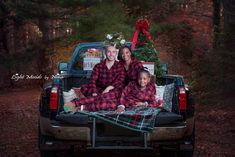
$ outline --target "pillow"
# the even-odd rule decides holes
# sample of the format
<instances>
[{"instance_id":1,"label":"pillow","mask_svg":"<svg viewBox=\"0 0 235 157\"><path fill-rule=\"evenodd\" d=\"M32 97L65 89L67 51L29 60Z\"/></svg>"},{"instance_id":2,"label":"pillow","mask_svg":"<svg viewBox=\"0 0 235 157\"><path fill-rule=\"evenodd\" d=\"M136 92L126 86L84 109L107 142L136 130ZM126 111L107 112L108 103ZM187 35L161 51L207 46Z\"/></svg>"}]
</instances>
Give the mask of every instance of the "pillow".
<instances>
[{"instance_id":1,"label":"pillow","mask_svg":"<svg viewBox=\"0 0 235 157\"><path fill-rule=\"evenodd\" d=\"M63 90L63 95L64 103L67 103L71 101L76 98L78 98L78 97L75 92L74 89L69 90L71 91L65 92Z\"/></svg>"},{"instance_id":2,"label":"pillow","mask_svg":"<svg viewBox=\"0 0 235 157\"><path fill-rule=\"evenodd\" d=\"M156 100L161 108L162 106L163 108L163 97L165 89L165 86L157 86L156 84Z\"/></svg>"},{"instance_id":3,"label":"pillow","mask_svg":"<svg viewBox=\"0 0 235 157\"><path fill-rule=\"evenodd\" d=\"M171 83L173 84L169 84L164 86L156 86L156 99L160 107L164 108L167 111L171 112L172 110L172 101L174 89L174 83Z\"/></svg>"},{"instance_id":4,"label":"pillow","mask_svg":"<svg viewBox=\"0 0 235 157\"><path fill-rule=\"evenodd\" d=\"M74 100L72 99L79 98L76 93L74 89L69 90L68 92L64 92L63 90L64 107L63 105L64 111L68 112L69 111L74 111L76 110L75 105L75 104L70 101Z\"/></svg>"}]
</instances>

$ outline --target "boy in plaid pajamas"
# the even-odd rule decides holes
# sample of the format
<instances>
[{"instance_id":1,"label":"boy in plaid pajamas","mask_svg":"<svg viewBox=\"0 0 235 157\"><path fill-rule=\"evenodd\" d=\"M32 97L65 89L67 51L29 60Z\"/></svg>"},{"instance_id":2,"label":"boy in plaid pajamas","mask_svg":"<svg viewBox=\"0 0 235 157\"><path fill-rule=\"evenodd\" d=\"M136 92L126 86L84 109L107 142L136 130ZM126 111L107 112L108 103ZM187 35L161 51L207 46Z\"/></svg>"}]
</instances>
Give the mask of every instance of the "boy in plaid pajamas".
<instances>
[{"instance_id":1,"label":"boy in plaid pajamas","mask_svg":"<svg viewBox=\"0 0 235 157\"><path fill-rule=\"evenodd\" d=\"M116 60L117 55L117 51L115 47L113 46L107 46L105 51L106 59L99 63L94 66L91 77L88 84L84 86L81 88L81 92L87 97L79 99L75 99L71 102L75 103L75 106L79 108L81 105L85 105L85 110L93 111L106 110L115 110L117 107L118 101L120 98L123 87L124 87L124 83L125 75L123 66L117 61Z\"/></svg>"},{"instance_id":2,"label":"boy in plaid pajamas","mask_svg":"<svg viewBox=\"0 0 235 157\"><path fill-rule=\"evenodd\" d=\"M119 51L118 58L123 65L124 65L125 73L125 85L129 85L127 84L132 81L137 81L138 70L143 69L143 66L141 62L136 59L134 54L129 46L125 45L121 47Z\"/></svg>"},{"instance_id":3,"label":"boy in plaid pajamas","mask_svg":"<svg viewBox=\"0 0 235 157\"><path fill-rule=\"evenodd\" d=\"M133 81L128 84L123 91L121 95L120 102L121 105L118 106L116 112L122 112L126 109L125 108L131 109L130 108L142 106L149 107L157 107L159 106L156 100L156 88L154 84L150 82L150 75L149 71L143 69L139 71L138 76L138 81Z\"/></svg>"}]
</instances>

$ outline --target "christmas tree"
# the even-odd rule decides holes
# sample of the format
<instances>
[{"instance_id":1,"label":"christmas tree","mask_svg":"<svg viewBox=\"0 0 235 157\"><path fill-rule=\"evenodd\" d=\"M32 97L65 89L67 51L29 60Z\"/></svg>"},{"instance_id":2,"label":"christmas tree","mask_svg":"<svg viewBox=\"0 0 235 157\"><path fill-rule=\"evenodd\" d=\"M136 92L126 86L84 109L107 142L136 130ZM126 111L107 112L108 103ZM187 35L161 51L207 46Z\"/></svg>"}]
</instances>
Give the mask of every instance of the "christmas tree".
<instances>
[{"instance_id":1,"label":"christmas tree","mask_svg":"<svg viewBox=\"0 0 235 157\"><path fill-rule=\"evenodd\" d=\"M163 74L163 71L161 67L160 60L158 56L158 53L154 46L154 43L150 34L148 31L150 26L147 20L145 19L139 19L136 24L136 29L132 36L132 50L133 48L137 59L147 62L155 62L154 73L157 76L159 76Z\"/></svg>"}]
</instances>

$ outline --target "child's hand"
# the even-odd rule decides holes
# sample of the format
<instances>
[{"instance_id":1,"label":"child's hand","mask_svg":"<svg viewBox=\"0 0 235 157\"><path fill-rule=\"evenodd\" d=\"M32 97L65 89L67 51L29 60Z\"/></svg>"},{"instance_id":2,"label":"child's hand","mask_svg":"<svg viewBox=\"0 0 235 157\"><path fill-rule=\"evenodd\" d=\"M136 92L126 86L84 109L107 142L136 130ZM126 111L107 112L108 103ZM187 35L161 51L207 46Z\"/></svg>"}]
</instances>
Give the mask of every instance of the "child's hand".
<instances>
[{"instance_id":1,"label":"child's hand","mask_svg":"<svg viewBox=\"0 0 235 157\"><path fill-rule=\"evenodd\" d=\"M123 106L118 106L116 111L115 109L115 113L121 113L125 111L125 108Z\"/></svg>"},{"instance_id":2,"label":"child's hand","mask_svg":"<svg viewBox=\"0 0 235 157\"><path fill-rule=\"evenodd\" d=\"M92 93L92 96L97 96L99 94L95 93Z\"/></svg>"},{"instance_id":3,"label":"child's hand","mask_svg":"<svg viewBox=\"0 0 235 157\"><path fill-rule=\"evenodd\" d=\"M157 107L158 107L162 108L163 106L163 101L164 100L160 99L157 101L158 105Z\"/></svg>"},{"instance_id":4,"label":"child's hand","mask_svg":"<svg viewBox=\"0 0 235 157\"><path fill-rule=\"evenodd\" d=\"M135 105L136 103L135 107L145 106L145 103L141 102L136 102Z\"/></svg>"}]
</instances>

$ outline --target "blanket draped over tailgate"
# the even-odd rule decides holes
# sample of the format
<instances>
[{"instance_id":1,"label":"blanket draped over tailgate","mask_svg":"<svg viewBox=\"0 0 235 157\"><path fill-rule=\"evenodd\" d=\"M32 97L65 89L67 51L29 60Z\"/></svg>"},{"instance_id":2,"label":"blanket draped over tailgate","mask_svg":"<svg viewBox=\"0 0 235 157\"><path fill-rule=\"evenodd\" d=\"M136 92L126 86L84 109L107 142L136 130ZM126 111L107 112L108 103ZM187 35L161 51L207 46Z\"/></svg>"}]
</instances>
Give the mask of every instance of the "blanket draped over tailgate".
<instances>
[{"instance_id":1,"label":"blanket draped over tailgate","mask_svg":"<svg viewBox=\"0 0 235 157\"><path fill-rule=\"evenodd\" d=\"M153 130L155 122L156 115L162 110L158 108L146 107L138 107L130 110L128 110L122 113L116 113L113 111L106 111L90 112L78 111L79 113L88 115L104 121L109 123L123 127L129 129L136 131L143 132L150 132Z\"/></svg>"}]
</instances>

